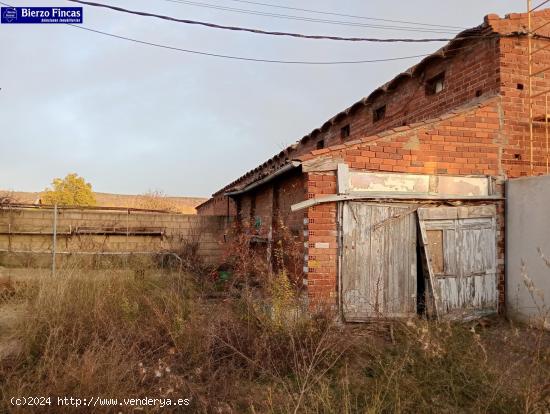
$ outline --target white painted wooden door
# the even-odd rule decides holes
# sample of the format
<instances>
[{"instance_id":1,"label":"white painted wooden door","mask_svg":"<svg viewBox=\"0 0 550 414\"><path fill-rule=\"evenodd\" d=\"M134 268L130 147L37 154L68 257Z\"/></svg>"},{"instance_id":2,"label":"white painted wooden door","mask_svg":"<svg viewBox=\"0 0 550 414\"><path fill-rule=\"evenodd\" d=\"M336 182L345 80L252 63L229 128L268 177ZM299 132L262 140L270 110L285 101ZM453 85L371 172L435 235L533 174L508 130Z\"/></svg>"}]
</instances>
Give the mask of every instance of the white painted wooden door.
<instances>
[{"instance_id":1,"label":"white painted wooden door","mask_svg":"<svg viewBox=\"0 0 550 414\"><path fill-rule=\"evenodd\" d=\"M344 319L348 321L364 321L375 318L389 318L409 316L416 313L417 268L416 249L416 217L413 206L398 204L371 204L364 202L347 202L342 204L342 249L341 276L341 302Z\"/></svg>"},{"instance_id":2,"label":"white painted wooden door","mask_svg":"<svg viewBox=\"0 0 550 414\"><path fill-rule=\"evenodd\" d=\"M418 213L423 243L428 261L429 274L432 282L436 313L441 317L456 318L467 318L496 312L498 296L497 289L496 218L496 210L494 206L474 206L470 207L451 207L419 208Z\"/></svg>"}]
</instances>

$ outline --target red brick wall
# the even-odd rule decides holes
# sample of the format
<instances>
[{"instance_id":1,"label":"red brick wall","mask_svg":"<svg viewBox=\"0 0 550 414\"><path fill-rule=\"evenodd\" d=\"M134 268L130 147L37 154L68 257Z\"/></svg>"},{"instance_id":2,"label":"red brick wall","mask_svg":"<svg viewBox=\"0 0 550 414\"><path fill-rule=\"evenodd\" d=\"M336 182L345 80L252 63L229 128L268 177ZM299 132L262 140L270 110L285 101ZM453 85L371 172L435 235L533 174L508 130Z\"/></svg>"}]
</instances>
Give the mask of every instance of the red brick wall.
<instances>
[{"instance_id":1,"label":"red brick wall","mask_svg":"<svg viewBox=\"0 0 550 414\"><path fill-rule=\"evenodd\" d=\"M332 125L327 131L312 137L296 151L296 156L315 149L319 140L324 139L325 147L375 134L387 129L417 122L435 117L476 98L476 94L489 95L497 94L499 85L498 72L498 55L497 40L493 39L472 41L462 46L455 56L446 59L436 58L430 61L424 70L411 78L405 78L392 89L380 94L367 105L360 108L350 116ZM445 87L440 93L433 95L426 95L425 82L445 70ZM386 117L381 121L373 122L373 110L386 104ZM340 132L342 127L350 124L350 137L341 140Z\"/></svg>"},{"instance_id":2,"label":"red brick wall","mask_svg":"<svg viewBox=\"0 0 550 414\"><path fill-rule=\"evenodd\" d=\"M503 111L499 97L492 98L482 105L460 111L444 117L440 121L414 127L402 127L390 134L383 133L377 136L366 138L361 141L314 152L318 156L330 157L345 161L353 170L388 171L406 173L476 175L480 174L498 176L500 168L498 155L505 146L502 141L499 113ZM336 203L327 203L308 208L308 293L312 309L321 304L336 306L337 302L337 249ZM308 199L336 193L336 175L332 172L327 173L309 173L307 181ZM503 203L499 201L498 272L501 305L504 303L504 236ZM319 250L319 243L330 243Z\"/></svg>"},{"instance_id":3,"label":"red brick wall","mask_svg":"<svg viewBox=\"0 0 550 414\"><path fill-rule=\"evenodd\" d=\"M337 297L337 254L338 250L337 233L337 203L325 203L307 209L307 253L308 257L307 268L307 289L310 309L316 310L327 305L334 307ZM336 193L336 176L333 172L307 174L307 190L309 199Z\"/></svg>"},{"instance_id":4,"label":"red brick wall","mask_svg":"<svg viewBox=\"0 0 550 414\"><path fill-rule=\"evenodd\" d=\"M239 223L246 233L268 238L273 241L272 248L283 247L285 264L294 281L301 283L303 274L304 262L304 221L305 211L291 212L291 206L305 200L306 194L306 185L303 174L298 169L242 195L236 196L236 203L240 206ZM282 245L278 244L280 240Z\"/></svg>"},{"instance_id":5,"label":"red brick wall","mask_svg":"<svg viewBox=\"0 0 550 414\"><path fill-rule=\"evenodd\" d=\"M528 68L528 41L526 36L515 37L504 37L500 39L500 92L503 104L503 131L508 144L504 149L502 156L504 174L511 178L526 175L538 175L547 173L546 163L547 157L545 130L544 125L535 122L533 132L533 169L531 173L531 148L529 130L529 117L528 94L529 83ZM527 19L525 14L513 14L506 20L498 20L490 15L489 20L501 33L510 33L518 31L524 31L527 26ZM533 61L533 73L550 66L550 49L535 53ZM533 94L550 89L550 72L532 78L532 86ZM545 97L542 95L534 100L533 111L535 117L543 117L545 112ZM550 9L533 15L532 28L536 28L550 19ZM538 48L548 44L548 40L532 40L533 47ZM550 25L537 32L546 35L550 35ZM522 85L524 89L518 89L518 85Z\"/></svg>"},{"instance_id":6,"label":"red brick wall","mask_svg":"<svg viewBox=\"0 0 550 414\"><path fill-rule=\"evenodd\" d=\"M278 220L284 224L294 236L303 236L304 222L305 214L303 211L295 212L291 212L291 206L306 199L306 184L303 173L297 172L285 179L278 182L277 187Z\"/></svg>"},{"instance_id":7,"label":"red brick wall","mask_svg":"<svg viewBox=\"0 0 550 414\"><path fill-rule=\"evenodd\" d=\"M351 141L392 128L433 118L465 103L480 98L475 95L479 92L485 96L497 94L499 85L498 70L498 41L494 39L479 39L468 41L458 46L455 52L444 59L440 58L431 58L420 64L421 68L412 76L403 76L401 81L393 83L390 88L379 88L380 93L371 94L365 105L357 105L357 109L336 121L327 123L315 133L310 134L308 139L300 143L289 153L290 157L295 158L316 149L317 141L324 140L325 147ZM445 87L440 93L433 95L426 95L425 81L445 70ZM373 123L373 110L384 104L387 106L385 119ZM214 196L215 201L214 214L219 214L218 204L223 209L224 197L221 193ZM256 174L252 174L242 180L240 186L254 181L260 177ZM341 138L341 128L350 125L350 136ZM197 208L198 214L208 214L211 210L204 205Z\"/></svg>"},{"instance_id":8,"label":"red brick wall","mask_svg":"<svg viewBox=\"0 0 550 414\"><path fill-rule=\"evenodd\" d=\"M236 214L236 206L233 200L227 197L222 196L220 197L214 197L208 200L202 204L196 207L197 210L197 214L202 215L233 216L237 215Z\"/></svg>"},{"instance_id":9,"label":"red brick wall","mask_svg":"<svg viewBox=\"0 0 550 414\"><path fill-rule=\"evenodd\" d=\"M302 234L303 226L304 212L291 212L290 207L295 204L305 200L306 195L304 177L300 171L296 170L295 172L286 174L286 175L273 181L241 195L234 196L236 201L232 201L235 205L239 204L239 221L241 225L247 226L258 222L259 226L254 232L259 235L267 236L274 225L282 224L295 235Z\"/></svg>"},{"instance_id":10,"label":"red brick wall","mask_svg":"<svg viewBox=\"0 0 550 414\"><path fill-rule=\"evenodd\" d=\"M275 204L275 214L273 226L273 235L275 246L279 246L280 242L284 252L284 265L292 279L299 286L303 284L303 270L305 265L304 256L305 249L304 244L305 237L304 236L306 211L291 212L291 206L306 199L306 184L304 175L300 171L296 171L274 184Z\"/></svg>"},{"instance_id":11,"label":"red brick wall","mask_svg":"<svg viewBox=\"0 0 550 414\"><path fill-rule=\"evenodd\" d=\"M495 97L477 105L447 114L429 124L415 124L401 127L359 140L327 149L313 151L310 155L301 158L305 160L321 156L328 156L345 161L351 168L375 171L387 171L434 174L458 174L463 175L474 174L499 175L499 154L503 146L503 141L500 116L502 109L500 98Z\"/></svg>"},{"instance_id":12,"label":"red brick wall","mask_svg":"<svg viewBox=\"0 0 550 414\"><path fill-rule=\"evenodd\" d=\"M255 208L254 215L252 218L252 223L255 224L257 234L266 237L270 234L272 225L273 207L273 186L270 185L261 187L250 195L244 197L251 197L255 198Z\"/></svg>"},{"instance_id":13,"label":"red brick wall","mask_svg":"<svg viewBox=\"0 0 550 414\"><path fill-rule=\"evenodd\" d=\"M256 180L269 169L275 169L287 161L314 150L318 141L324 140L325 147L351 141L389 129L430 119L445 113L466 103L497 94L503 97L501 138L510 144L498 155L503 161L503 172L513 177L530 173L530 152L526 96L528 88L527 69L527 40L525 36L518 36L514 33L525 33L527 22L525 14L512 14L502 19L495 15L486 16L487 29L502 34L500 38L469 39L461 43L454 43L453 50L445 51L445 58L434 55L423 60L406 74L401 75L369 95L367 99L354 105L305 137L293 148L289 148L283 156L268 161L254 173L248 174L238 181L239 186ZM534 130L533 151L535 168L533 174L546 173L546 142L544 129L539 126ZM426 95L426 81L445 70L445 87L439 94ZM550 50L541 52L536 56L534 71L549 65ZM550 10L542 10L533 14L533 28L540 26L550 18ZM373 110L383 104L387 105L385 118L379 122L373 123ZM534 92L548 89L547 77L534 78ZM540 96L535 106L534 115L544 115L544 97ZM350 136L341 139L341 127L350 125ZM204 206L198 209L198 214L206 214L212 211L219 213ZM550 25L538 31L545 35L550 34ZM539 46L547 43L546 39L533 42ZM525 86L523 90L516 89L519 82ZM224 199L220 192L215 198Z\"/></svg>"},{"instance_id":14,"label":"red brick wall","mask_svg":"<svg viewBox=\"0 0 550 414\"><path fill-rule=\"evenodd\" d=\"M238 211L237 224L243 227L243 228L247 228L251 226L254 212L253 206L255 202L255 199L253 203L253 199L250 195L245 197L240 197L237 202L238 207Z\"/></svg>"}]
</instances>

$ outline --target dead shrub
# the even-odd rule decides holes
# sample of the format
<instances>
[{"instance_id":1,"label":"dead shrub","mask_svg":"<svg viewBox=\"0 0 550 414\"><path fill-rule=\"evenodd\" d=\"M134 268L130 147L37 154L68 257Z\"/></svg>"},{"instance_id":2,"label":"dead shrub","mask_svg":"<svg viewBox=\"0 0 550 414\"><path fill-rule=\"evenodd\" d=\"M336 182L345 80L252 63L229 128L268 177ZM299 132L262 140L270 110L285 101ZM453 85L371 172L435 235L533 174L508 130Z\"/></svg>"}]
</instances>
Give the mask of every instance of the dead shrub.
<instances>
[{"instance_id":1,"label":"dead shrub","mask_svg":"<svg viewBox=\"0 0 550 414\"><path fill-rule=\"evenodd\" d=\"M79 266L61 268L56 278L44 277L17 299L26 301L27 315L13 331L24 351L9 365L0 360L0 391L3 401L1 409L18 412L7 401L14 395L134 397L191 398L190 412L209 413L485 413L509 412L548 413L548 379L550 375L550 335L544 331L509 324L497 318L479 322L459 323L412 320L406 323L387 323L353 325L339 324L331 312L304 314L301 294L284 271L270 272L268 261L260 262L261 252L251 251L248 239L237 244L239 256L230 258L237 279L228 282L238 294L208 301L197 276L191 276L175 267L143 263L139 274L131 270L83 270ZM61 412L59 406L43 412ZM147 411L158 412L160 408L147 407Z\"/></svg>"},{"instance_id":2,"label":"dead shrub","mask_svg":"<svg viewBox=\"0 0 550 414\"><path fill-rule=\"evenodd\" d=\"M253 235L241 233L235 233L231 237L222 259L223 265L217 270L226 270L230 272L230 276L225 285L225 290L237 289L245 287L257 288L264 287L266 282L269 278L271 271L270 264L267 259L266 245L257 243ZM213 283L220 282L219 273L212 273Z\"/></svg>"}]
</instances>

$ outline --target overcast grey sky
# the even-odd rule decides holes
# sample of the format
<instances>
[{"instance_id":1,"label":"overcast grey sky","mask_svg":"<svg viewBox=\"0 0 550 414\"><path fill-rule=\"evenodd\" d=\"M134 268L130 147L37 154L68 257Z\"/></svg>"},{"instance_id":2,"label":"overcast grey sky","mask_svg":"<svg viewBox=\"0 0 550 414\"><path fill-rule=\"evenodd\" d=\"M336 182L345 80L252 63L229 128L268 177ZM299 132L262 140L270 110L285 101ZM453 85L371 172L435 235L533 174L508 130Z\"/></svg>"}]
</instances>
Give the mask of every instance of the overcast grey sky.
<instances>
[{"instance_id":1,"label":"overcast grey sky","mask_svg":"<svg viewBox=\"0 0 550 414\"><path fill-rule=\"evenodd\" d=\"M277 153L418 60L339 66L297 66L236 61L187 54L136 44L63 25L0 25L0 189L39 191L49 184L52 178L76 171L92 183L97 192L142 193L155 188L173 195L206 196ZM178 47L225 54L288 60L353 60L387 58L429 53L443 44L370 44L283 38L219 30L170 22L84 6L84 26L116 34ZM525 2L518 0L417 0L413 1L321 0L264 0L274 4L374 17L468 27L479 25L487 13L524 12ZM441 34L409 32L298 21L234 13L163 0L95 0L104 3L183 18L272 30L344 36L399 37L448 37ZM223 0L196 0L205 3L273 13L369 23L363 20L325 16ZM2 0L14 6L78 6L66 1Z\"/></svg>"}]
</instances>

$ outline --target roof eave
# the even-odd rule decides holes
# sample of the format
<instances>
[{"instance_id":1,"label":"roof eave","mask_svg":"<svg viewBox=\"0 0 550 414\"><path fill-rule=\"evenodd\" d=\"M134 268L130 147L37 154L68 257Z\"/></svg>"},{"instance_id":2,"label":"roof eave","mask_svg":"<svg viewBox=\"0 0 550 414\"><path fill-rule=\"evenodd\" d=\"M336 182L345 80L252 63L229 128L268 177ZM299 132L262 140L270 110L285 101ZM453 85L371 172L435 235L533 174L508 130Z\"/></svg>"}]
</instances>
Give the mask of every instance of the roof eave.
<instances>
[{"instance_id":1,"label":"roof eave","mask_svg":"<svg viewBox=\"0 0 550 414\"><path fill-rule=\"evenodd\" d=\"M240 189L232 191L225 192L224 195L230 197L243 194L248 192L258 187L271 181L281 175L296 168L300 167L302 163L299 161L291 161L269 175L253 182Z\"/></svg>"}]
</instances>

